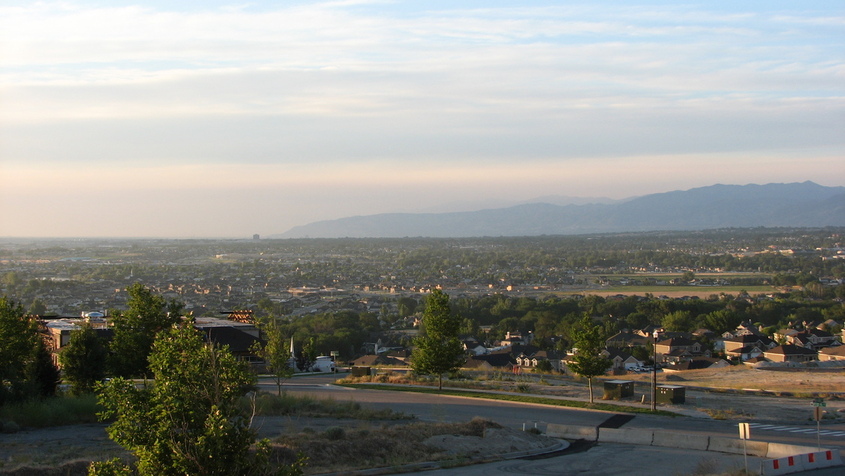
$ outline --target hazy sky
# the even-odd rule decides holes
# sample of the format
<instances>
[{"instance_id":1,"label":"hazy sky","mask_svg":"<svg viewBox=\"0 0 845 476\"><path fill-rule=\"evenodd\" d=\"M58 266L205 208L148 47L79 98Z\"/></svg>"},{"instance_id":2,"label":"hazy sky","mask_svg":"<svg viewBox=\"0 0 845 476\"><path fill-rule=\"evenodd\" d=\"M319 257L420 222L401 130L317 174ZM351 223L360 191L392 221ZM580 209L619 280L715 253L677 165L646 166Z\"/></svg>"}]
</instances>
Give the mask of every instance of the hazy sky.
<instances>
[{"instance_id":1,"label":"hazy sky","mask_svg":"<svg viewBox=\"0 0 845 476\"><path fill-rule=\"evenodd\" d=\"M30 2L0 0L0 236L250 237L253 233L268 235L317 220L398 211L433 211L493 207L547 195L626 197L709 185L809 181L832 186L845 184L845 1L825 1L498 1L382 1L276 2L79 0Z\"/></svg>"}]
</instances>

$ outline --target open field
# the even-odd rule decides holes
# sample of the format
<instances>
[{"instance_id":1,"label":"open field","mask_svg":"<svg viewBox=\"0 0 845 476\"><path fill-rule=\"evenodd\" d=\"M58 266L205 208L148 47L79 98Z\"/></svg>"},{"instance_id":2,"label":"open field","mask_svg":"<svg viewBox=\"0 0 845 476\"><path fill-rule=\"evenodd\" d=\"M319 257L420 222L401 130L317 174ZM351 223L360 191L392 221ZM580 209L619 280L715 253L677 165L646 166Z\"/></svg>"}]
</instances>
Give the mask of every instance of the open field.
<instances>
[{"instance_id":1,"label":"open field","mask_svg":"<svg viewBox=\"0 0 845 476\"><path fill-rule=\"evenodd\" d=\"M737 295L744 291L751 295L764 294L783 292L781 289L771 286L659 286L608 286L604 287L577 292L571 294L592 294L601 296L624 295L638 295L643 296L647 294L651 294L655 296L666 296L672 298L687 296L705 299L712 295L728 294Z\"/></svg>"},{"instance_id":2,"label":"open field","mask_svg":"<svg viewBox=\"0 0 845 476\"><path fill-rule=\"evenodd\" d=\"M776 394L781 394L799 397L809 397L814 394L837 394L845 398L845 368L820 370L761 370L740 366L734 366L721 369L709 369L695 370L673 373L664 372L659 375L659 379L673 381L686 386L706 387L718 390L763 390ZM642 374L633 374L625 377L634 380L647 380L650 375Z\"/></svg>"},{"instance_id":3,"label":"open field","mask_svg":"<svg viewBox=\"0 0 845 476\"><path fill-rule=\"evenodd\" d=\"M845 369L819 371L813 370L788 371L764 370L742 367L732 367L723 369L686 371L682 372L658 372L658 385L671 384L687 387L685 408L692 407L715 418L746 420L750 417L757 421L792 423L797 422L806 422L812 413L812 399L823 396L827 402L827 419L845 421ZM615 377L638 382L640 388L649 388L651 375L643 373Z\"/></svg>"}]
</instances>

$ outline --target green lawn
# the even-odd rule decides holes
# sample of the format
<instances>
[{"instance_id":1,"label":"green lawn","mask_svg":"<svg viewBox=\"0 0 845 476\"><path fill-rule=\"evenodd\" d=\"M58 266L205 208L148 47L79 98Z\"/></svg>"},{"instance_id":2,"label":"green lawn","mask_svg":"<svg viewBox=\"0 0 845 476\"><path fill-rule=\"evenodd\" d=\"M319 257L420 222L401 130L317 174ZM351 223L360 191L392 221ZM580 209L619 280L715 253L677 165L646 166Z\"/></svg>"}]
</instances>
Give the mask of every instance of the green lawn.
<instances>
[{"instance_id":1,"label":"green lawn","mask_svg":"<svg viewBox=\"0 0 845 476\"><path fill-rule=\"evenodd\" d=\"M674 294L681 293L692 295L729 294L738 294L743 291L753 295L778 292L777 288L770 286L673 286L669 285L659 286L607 286L593 291L605 293L609 292L623 294L639 294L650 293L654 295L658 295L672 293Z\"/></svg>"}]
</instances>

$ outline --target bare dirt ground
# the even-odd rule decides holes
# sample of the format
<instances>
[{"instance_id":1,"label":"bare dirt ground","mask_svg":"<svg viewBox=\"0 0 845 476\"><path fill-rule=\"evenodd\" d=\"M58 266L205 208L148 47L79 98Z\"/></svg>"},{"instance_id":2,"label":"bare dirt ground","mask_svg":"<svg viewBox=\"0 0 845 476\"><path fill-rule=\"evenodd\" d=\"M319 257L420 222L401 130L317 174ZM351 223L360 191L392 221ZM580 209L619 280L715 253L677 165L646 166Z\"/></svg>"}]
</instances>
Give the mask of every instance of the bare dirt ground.
<instances>
[{"instance_id":1,"label":"bare dirt ground","mask_svg":"<svg viewBox=\"0 0 845 476\"><path fill-rule=\"evenodd\" d=\"M814 398L823 397L826 403L826 420L845 421L845 369L830 370L794 371L761 370L742 367L732 367L721 369L658 373L658 385L667 384L685 386L686 404L674 406L687 412L696 411L717 419L736 419L786 423L807 422L812 414ZM550 386L532 386L532 392L586 399L588 395L588 387L569 384L565 381L551 382ZM650 392L651 374L644 373L638 374L630 373L612 378L635 381L635 397L627 399L631 404L642 400L642 396ZM600 399L603 393L601 380L594 383L594 394Z\"/></svg>"},{"instance_id":2,"label":"bare dirt ground","mask_svg":"<svg viewBox=\"0 0 845 476\"><path fill-rule=\"evenodd\" d=\"M734 367L725 369L689 371L678 373L662 372L658 374L658 384L671 383L686 387L686 405L662 406L669 411L674 409L687 413L698 413L704 418L734 419L790 424L807 423L812 413L812 398L823 395L827 404L827 419L845 423L845 369L829 371L776 371ZM72 460L99 460L126 454L124 450L107 438L104 424L92 424L22 431L11 434L0 434L0 474L34 474L30 472L7 472L22 465L36 465L54 466ZM282 433L306 430L320 432L332 426L376 428L383 424L394 424L398 422L352 422L345 420L286 417L274 417L256 421L260 436L272 438ZM587 385L568 379L544 378L542 382L536 377L522 376L504 381L499 380L489 382L501 388L529 385L528 393L560 396L575 399L588 399ZM648 405L640 402L640 397L650 389L650 374L631 374L614 378L635 380L635 397L627 400L628 405ZM477 439L467 442L466 452L478 451L491 444ZM597 399L603 394L601 380L594 383ZM524 444L517 439L511 439L508 444L516 450ZM767 390L762 392L742 392L742 389ZM36 474L46 475L67 473L42 472ZM525 441L525 449L536 442Z\"/></svg>"}]
</instances>

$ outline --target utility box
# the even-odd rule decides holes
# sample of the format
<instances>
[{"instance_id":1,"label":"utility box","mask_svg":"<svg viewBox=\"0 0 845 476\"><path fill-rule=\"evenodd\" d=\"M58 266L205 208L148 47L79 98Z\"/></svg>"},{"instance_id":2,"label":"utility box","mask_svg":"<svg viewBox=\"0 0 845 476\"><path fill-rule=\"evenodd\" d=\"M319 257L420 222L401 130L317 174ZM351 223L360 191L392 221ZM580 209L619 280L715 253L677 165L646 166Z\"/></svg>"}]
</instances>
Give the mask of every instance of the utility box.
<instances>
[{"instance_id":1,"label":"utility box","mask_svg":"<svg viewBox=\"0 0 845 476\"><path fill-rule=\"evenodd\" d=\"M633 397L634 393L634 382L627 380L608 380L604 382L604 399L607 400L620 399L628 397Z\"/></svg>"},{"instance_id":2,"label":"utility box","mask_svg":"<svg viewBox=\"0 0 845 476\"><path fill-rule=\"evenodd\" d=\"M367 366L353 366L351 369L351 376L356 377L362 377L371 375L371 367Z\"/></svg>"},{"instance_id":3,"label":"utility box","mask_svg":"<svg viewBox=\"0 0 845 476\"><path fill-rule=\"evenodd\" d=\"M685 404L685 387L674 385L659 385L657 388L656 403L672 404Z\"/></svg>"}]
</instances>

